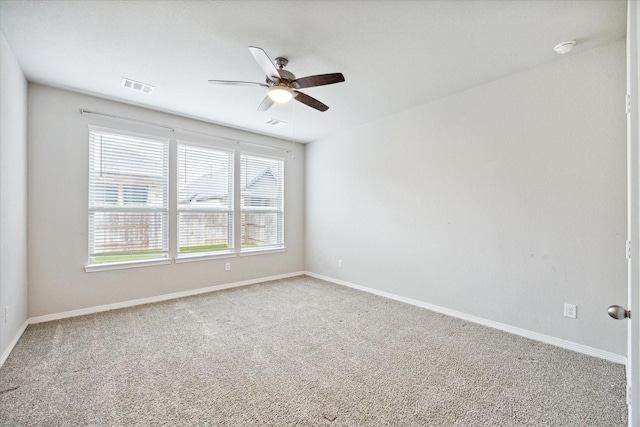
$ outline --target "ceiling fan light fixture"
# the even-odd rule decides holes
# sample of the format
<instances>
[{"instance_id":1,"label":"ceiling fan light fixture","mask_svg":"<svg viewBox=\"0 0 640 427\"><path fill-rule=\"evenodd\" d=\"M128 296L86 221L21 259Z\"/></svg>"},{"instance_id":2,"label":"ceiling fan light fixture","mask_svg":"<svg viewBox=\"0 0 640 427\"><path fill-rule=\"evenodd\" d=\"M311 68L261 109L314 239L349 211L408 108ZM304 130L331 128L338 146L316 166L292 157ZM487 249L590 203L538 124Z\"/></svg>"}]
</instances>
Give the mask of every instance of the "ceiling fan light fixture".
<instances>
[{"instance_id":1,"label":"ceiling fan light fixture","mask_svg":"<svg viewBox=\"0 0 640 427\"><path fill-rule=\"evenodd\" d=\"M277 85L279 86L274 86L269 89L268 94L269 98L271 98L274 102L279 103L285 103L293 99L294 95L293 91L289 88L285 86L281 86Z\"/></svg>"}]
</instances>

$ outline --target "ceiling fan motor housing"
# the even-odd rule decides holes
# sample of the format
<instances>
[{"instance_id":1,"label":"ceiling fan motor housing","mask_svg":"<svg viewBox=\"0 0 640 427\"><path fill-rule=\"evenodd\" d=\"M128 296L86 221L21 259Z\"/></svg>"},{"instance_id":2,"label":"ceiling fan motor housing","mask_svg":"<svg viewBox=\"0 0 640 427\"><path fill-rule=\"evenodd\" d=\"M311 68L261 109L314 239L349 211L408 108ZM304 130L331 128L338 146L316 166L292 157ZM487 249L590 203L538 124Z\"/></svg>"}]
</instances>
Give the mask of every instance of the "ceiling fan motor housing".
<instances>
[{"instance_id":1,"label":"ceiling fan motor housing","mask_svg":"<svg viewBox=\"0 0 640 427\"><path fill-rule=\"evenodd\" d=\"M288 71L281 69L279 71L281 78L281 80L284 80L290 82L296 79L295 75L292 73Z\"/></svg>"}]
</instances>

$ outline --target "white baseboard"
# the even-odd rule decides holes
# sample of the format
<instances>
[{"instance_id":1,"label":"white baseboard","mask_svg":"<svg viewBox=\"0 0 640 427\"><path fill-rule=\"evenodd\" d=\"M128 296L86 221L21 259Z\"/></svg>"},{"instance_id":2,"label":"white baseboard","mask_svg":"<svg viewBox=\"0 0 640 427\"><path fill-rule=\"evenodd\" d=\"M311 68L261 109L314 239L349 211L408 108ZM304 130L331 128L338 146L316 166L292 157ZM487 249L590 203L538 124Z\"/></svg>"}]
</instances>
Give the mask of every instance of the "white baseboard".
<instances>
[{"instance_id":1,"label":"white baseboard","mask_svg":"<svg viewBox=\"0 0 640 427\"><path fill-rule=\"evenodd\" d=\"M311 272L303 271L243 281L180 292L133 300L69 311L30 318L24 323L8 347L0 357L0 366L1 368L29 324L33 324L90 314L106 311L174 299L226 289L251 285L274 280L278 280L302 275L306 275L333 283L345 286L395 300L454 317L531 339L591 356L626 365L627 357L620 355L531 331L474 316L464 313L393 294L325 276Z\"/></svg>"},{"instance_id":2,"label":"white baseboard","mask_svg":"<svg viewBox=\"0 0 640 427\"><path fill-rule=\"evenodd\" d=\"M74 310L29 318L27 324L34 324L95 313L112 310L131 307L139 305L169 300L227 289L251 285L269 281L283 279L302 275L306 272L294 272L280 275L260 278L226 284L218 285L202 288L145 298L97 306Z\"/></svg>"},{"instance_id":3,"label":"white baseboard","mask_svg":"<svg viewBox=\"0 0 640 427\"><path fill-rule=\"evenodd\" d=\"M26 329L29 323L28 319L19 329L17 333L14 337L5 351L0 356L0 368L2 367L13 349Z\"/></svg>"},{"instance_id":4,"label":"white baseboard","mask_svg":"<svg viewBox=\"0 0 640 427\"><path fill-rule=\"evenodd\" d=\"M333 283L345 286L395 300L468 321L474 323L500 330L534 340L595 357L607 360L612 362L626 365L627 361L626 355L624 356L550 336L501 323L438 306L421 301L358 285L345 281L306 271L306 275Z\"/></svg>"}]
</instances>

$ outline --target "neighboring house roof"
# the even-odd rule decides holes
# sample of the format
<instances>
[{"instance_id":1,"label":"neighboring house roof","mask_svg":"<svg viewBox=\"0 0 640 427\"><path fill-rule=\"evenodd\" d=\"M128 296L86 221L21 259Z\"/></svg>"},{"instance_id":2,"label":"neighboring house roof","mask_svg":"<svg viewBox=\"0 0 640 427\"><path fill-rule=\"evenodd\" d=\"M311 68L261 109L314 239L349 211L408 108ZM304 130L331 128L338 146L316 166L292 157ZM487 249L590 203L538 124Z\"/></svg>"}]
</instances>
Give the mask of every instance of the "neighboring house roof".
<instances>
[{"instance_id":1,"label":"neighboring house roof","mask_svg":"<svg viewBox=\"0 0 640 427\"><path fill-rule=\"evenodd\" d=\"M231 193L226 181L220 174L210 173L209 174L203 175L191 182L179 190L180 203L184 203L188 201L188 203L200 202L221 199L228 199Z\"/></svg>"},{"instance_id":2,"label":"neighboring house roof","mask_svg":"<svg viewBox=\"0 0 640 427\"><path fill-rule=\"evenodd\" d=\"M270 168L264 170L248 183L242 190L242 194L254 198L273 199L278 197L280 193L279 188L279 181L277 177Z\"/></svg>"},{"instance_id":3,"label":"neighboring house roof","mask_svg":"<svg viewBox=\"0 0 640 427\"><path fill-rule=\"evenodd\" d=\"M194 203L229 198L230 191L225 180L220 178L220 174L211 173L202 176L189 183L185 187L180 189L180 203ZM280 193L279 181L277 177L270 168L266 168L247 184L241 188L242 195L254 198L273 199L278 197Z\"/></svg>"}]
</instances>

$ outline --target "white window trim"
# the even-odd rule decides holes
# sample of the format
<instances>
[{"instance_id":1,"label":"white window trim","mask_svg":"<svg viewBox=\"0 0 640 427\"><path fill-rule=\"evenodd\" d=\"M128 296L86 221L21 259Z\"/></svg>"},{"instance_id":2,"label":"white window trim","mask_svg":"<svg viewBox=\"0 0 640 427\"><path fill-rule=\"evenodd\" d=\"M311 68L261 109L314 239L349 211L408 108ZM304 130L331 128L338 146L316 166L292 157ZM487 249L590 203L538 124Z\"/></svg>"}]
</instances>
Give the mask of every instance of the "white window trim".
<instances>
[{"instance_id":1,"label":"white window trim","mask_svg":"<svg viewBox=\"0 0 640 427\"><path fill-rule=\"evenodd\" d=\"M235 174L236 182L235 187L239 196L237 199L237 227L236 234L239 244L237 250L238 256L251 256L270 253L285 252L286 248L285 221L285 186L286 162L284 157L269 155L253 151L238 150L236 156L237 173ZM252 207L252 209L242 209L241 202L242 197L241 178L241 157L244 155L258 157L280 161L282 162L282 208L278 210L260 209L260 207ZM241 218L243 213L251 213L253 210L257 213L267 212L280 213L282 216L282 245L275 245L256 247L249 249L242 247L242 238L241 233L242 225Z\"/></svg>"},{"instance_id":2,"label":"white window trim","mask_svg":"<svg viewBox=\"0 0 640 427\"><path fill-rule=\"evenodd\" d=\"M153 132L148 132L92 125L88 125L89 131L105 132L161 141L169 144L169 165L168 180L169 187L167 212L169 220L168 236L169 240L169 252L167 257L129 261L122 261L88 264L83 267L84 272L89 273L164 265L213 260L241 257L282 253L286 252L285 239L285 176L286 162L284 157L268 155L257 151L248 151L221 146L215 143L202 142L197 140L161 136ZM177 218L178 212L177 207L172 207L172 200L177 200L177 187L170 178L177 173L177 148L179 144L190 145L203 148L211 148L216 150L230 152L234 160L233 187L234 191L233 218L233 241L234 247L226 251L212 252L181 253L177 252L178 238L178 228L172 226ZM263 246L249 249L241 246L241 214L249 210L241 210L241 199L240 160L242 155L261 157L282 161L283 172L282 209L273 212L278 212L283 215L282 226L282 245Z\"/></svg>"},{"instance_id":3,"label":"white window trim","mask_svg":"<svg viewBox=\"0 0 640 427\"><path fill-rule=\"evenodd\" d=\"M188 255L184 254L179 255L174 259L175 263L180 263L211 260L220 259L231 258L235 258L238 254L234 251L227 252L222 252L218 253L210 252L204 252L192 254Z\"/></svg>"},{"instance_id":4,"label":"white window trim","mask_svg":"<svg viewBox=\"0 0 640 427\"><path fill-rule=\"evenodd\" d=\"M88 252L87 263L84 268L85 272L91 272L112 270L142 267L156 265L170 264L172 260L170 256L170 243L171 239L170 228L171 213L170 210L171 188L170 182L171 168L171 138L145 133L93 125L88 125L88 130L87 137L90 138L91 132L103 133L109 133L156 141L167 145L169 151L168 156L168 165L167 174L165 178L167 187L167 203L166 207L137 208L127 208L127 211L136 212L159 212L167 214L167 229L165 232L168 247L164 257L160 257L149 259L129 261L122 261L98 263L89 263L92 255ZM87 210L87 216L92 212L98 212L121 211L120 209L109 207L89 207Z\"/></svg>"},{"instance_id":5,"label":"white window trim","mask_svg":"<svg viewBox=\"0 0 640 427\"><path fill-rule=\"evenodd\" d=\"M163 259L144 260L120 262L99 263L86 265L83 270L88 273L95 272L126 269L145 267L160 265L167 265L172 263L172 258L161 258Z\"/></svg>"},{"instance_id":6,"label":"white window trim","mask_svg":"<svg viewBox=\"0 0 640 427\"><path fill-rule=\"evenodd\" d=\"M260 255L266 254L277 253L281 253L286 252L286 246L278 247L271 247L264 247L257 249L245 250L239 254L240 257Z\"/></svg>"},{"instance_id":7,"label":"white window trim","mask_svg":"<svg viewBox=\"0 0 640 427\"><path fill-rule=\"evenodd\" d=\"M235 208L236 190L235 184L236 178L236 159L238 151L213 144L200 142L188 139L175 139L176 150L174 158L170 158L170 168L175 167L175 187L173 190L175 197L175 231L172 236L175 241L175 262L178 263L223 258L235 256L237 252L236 247L235 231L236 225L236 212ZM179 160L179 152L180 146L189 146L201 149L207 149L226 153L231 156L233 168L233 172L231 176L232 182L232 200L231 209L213 208L206 208L195 206L186 206L180 207L179 202L178 178ZM227 213L231 214L232 225L231 226L230 245L229 249L207 251L187 252L180 252L180 232L178 220L181 212L189 212L210 213L214 212ZM170 194L173 188L170 185Z\"/></svg>"}]
</instances>

